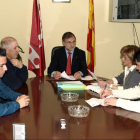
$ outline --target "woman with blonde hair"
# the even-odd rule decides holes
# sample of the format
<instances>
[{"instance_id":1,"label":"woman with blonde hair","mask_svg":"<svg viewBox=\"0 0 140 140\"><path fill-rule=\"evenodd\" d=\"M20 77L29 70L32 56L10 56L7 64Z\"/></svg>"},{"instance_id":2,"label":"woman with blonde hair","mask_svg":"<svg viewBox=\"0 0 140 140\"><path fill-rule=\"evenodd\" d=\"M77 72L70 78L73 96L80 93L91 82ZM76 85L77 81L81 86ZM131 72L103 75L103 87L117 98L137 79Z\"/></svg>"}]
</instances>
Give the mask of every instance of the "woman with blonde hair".
<instances>
[{"instance_id":1,"label":"woman with blonde hair","mask_svg":"<svg viewBox=\"0 0 140 140\"><path fill-rule=\"evenodd\" d=\"M125 72L123 72L119 75L118 76L106 81L98 80L98 83L100 87L104 88L105 86L105 84L107 84L107 88L114 89L122 89L122 86L117 86L117 84L123 84L123 89L127 89L132 88L136 86L140 83L140 75L138 71L136 69L135 60L134 62L133 57L135 53L138 49L138 47L134 45L126 45L128 46L124 46L120 51L121 56L122 60L123 66L125 66L124 71Z\"/></svg>"}]
</instances>

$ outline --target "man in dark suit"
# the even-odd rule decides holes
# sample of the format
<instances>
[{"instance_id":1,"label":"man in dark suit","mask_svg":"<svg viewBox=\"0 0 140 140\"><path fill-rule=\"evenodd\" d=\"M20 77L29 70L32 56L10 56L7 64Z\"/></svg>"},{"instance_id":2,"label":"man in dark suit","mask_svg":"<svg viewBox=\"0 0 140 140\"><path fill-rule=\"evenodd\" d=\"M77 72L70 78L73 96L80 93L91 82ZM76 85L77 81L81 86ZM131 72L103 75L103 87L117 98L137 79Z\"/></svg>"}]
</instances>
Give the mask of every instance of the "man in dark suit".
<instances>
[{"instance_id":1,"label":"man in dark suit","mask_svg":"<svg viewBox=\"0 0 140 140\"><path fill-rule=\"evenodd\" d=\"M62 37L62 39L63 47L58 48L60 49L55 50L54 54L53 54L51 62L49 67L48 68L48 74L56 79L62 78L61 77L61 73L65 70L68 75L74 75L74 78L77 79L81 79L82 76L86 76L88 74L86 62L85 52L76 47L76 38L74 34L70 32L66 32ZM68 59L70 59L70 66L68 66L69 64ZM68 72L66 71L69 71L70 68L70 72Z\"/></svg>"}]
</instances>

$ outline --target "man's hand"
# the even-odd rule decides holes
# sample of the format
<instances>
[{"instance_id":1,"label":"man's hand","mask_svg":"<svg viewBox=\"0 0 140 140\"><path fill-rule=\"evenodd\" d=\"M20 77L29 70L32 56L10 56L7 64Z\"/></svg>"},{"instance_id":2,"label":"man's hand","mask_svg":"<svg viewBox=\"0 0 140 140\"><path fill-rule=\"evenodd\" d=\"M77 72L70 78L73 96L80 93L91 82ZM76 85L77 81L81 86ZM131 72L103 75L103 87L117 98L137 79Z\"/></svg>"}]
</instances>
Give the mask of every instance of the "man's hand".
<instances>
[{"instance_id":1,"label":"man's hand","mask_svg":"<svg viewBox=\"0 0 140 140\"><path fill-rule=\"evenodd\" d=\"M21 69L23 66L23 64L17 59L12 59L10 60L12 64L16 67L17 67Z\"/></svg>"},{"instance_id":2,"label":"man's hand","mask_svg":"<svg viewBox=\"0 0 140 140\"><path fill-rule=\"evenodd\" d=\"M102 89L100 93L100 97L103 98L108 97L106 96L112 95L112 90Z\"/></svg>"},{"instance_id":3,"label":"man's hand","mask_svg":"<svg viewBox=\"0 0 140 140\"><path fill-rule=\"evenodd\" d=\"M56 79L60 79L61 77L61 72L57 71L55 71L53 77Z\"/></svg>"},{"instance_id":4,"label":"man's hand","mask_svg":"<svg viewBox=\"0 0 140 140\"><path fill-rule=\"evenodd\" d=\"M22 96L17 97L16 101L20 104L20 108L22 108L29 105L29 100L30 102L29 96L24 95L20 95Z\"/></svg>"},{"instance_id":5,"label":"man's hand","mask_svg":"<svg viewBox=\"0 0 140 140\"><path fill-rule=\"evenodd\" d=\"M80 72L77 72L74 74L74 78L77 79L81 79L81 77L82 77Z\"/></svg>"},{"instance_id":6,"label":"man's hand","mask_svg":"<svg viewBox=\"0 0 140 140\"><path fill-rule=\"evenodd\" d=\"M117 98L111 97L110 98L106 98L104 102L105 105L109 105L116 106Z\"/></svg>"}]
</instances>

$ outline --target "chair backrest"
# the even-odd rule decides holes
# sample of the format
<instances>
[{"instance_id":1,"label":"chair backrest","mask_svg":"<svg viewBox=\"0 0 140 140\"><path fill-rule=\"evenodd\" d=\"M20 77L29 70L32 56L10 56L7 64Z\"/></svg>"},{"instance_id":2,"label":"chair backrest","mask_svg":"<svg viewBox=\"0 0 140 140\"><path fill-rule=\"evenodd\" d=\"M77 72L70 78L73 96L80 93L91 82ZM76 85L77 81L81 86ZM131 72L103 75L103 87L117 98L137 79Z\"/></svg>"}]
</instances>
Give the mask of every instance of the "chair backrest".
<instances>
[{"instance_id":1,"label":"chair backrest","mask_svg":"<svg viewBox=\"0 0 140 140\"><path fill-rule=\"evenodd\" d=\"M53 56L55 51L58 49L62 48L64 46L57 46L53 48L51 54L51 60Z\"/></svg>"}]
</instances>

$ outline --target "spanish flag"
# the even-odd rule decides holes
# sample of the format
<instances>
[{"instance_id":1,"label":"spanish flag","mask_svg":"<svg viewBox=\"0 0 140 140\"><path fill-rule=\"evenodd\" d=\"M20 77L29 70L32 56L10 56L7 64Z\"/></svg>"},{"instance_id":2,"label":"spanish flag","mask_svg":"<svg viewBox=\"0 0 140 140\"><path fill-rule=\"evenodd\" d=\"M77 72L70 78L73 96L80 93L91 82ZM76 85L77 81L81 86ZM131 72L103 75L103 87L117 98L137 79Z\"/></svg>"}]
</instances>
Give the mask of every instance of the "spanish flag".
<instances>
[{"instance_id":1,"label":"spanish flag","mask_svg":"<svg viewBox=\"0 0 140 140\"><path fill-rule=\"evenodd\" d=\"M93 0L89 0L89 12L88 27L87 42L87 66L90 71L94 72L95 60L95 29L94 14L94 5Z\"/></svg>"}]
</instances>

